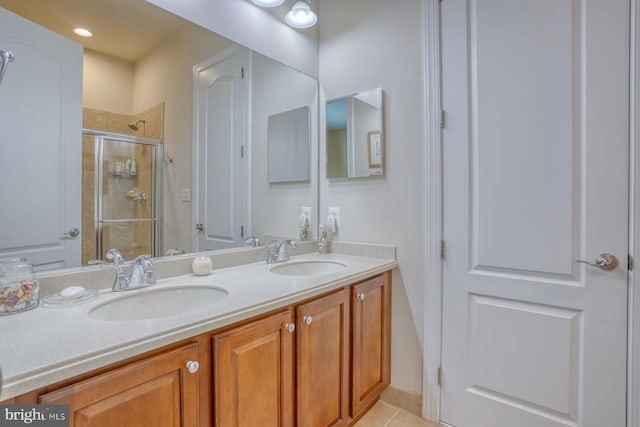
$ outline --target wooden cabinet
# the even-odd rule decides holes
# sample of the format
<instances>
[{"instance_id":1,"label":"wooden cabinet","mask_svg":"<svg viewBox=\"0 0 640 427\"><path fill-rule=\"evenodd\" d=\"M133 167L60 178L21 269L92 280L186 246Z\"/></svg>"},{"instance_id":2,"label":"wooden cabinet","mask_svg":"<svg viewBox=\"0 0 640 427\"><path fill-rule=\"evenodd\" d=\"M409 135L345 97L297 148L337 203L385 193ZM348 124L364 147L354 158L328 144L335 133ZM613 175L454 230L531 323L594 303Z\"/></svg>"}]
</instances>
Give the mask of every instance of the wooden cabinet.
<instances>
[{"instance_id":1,"label":"wooden cabinet","mask_svg":"<svg viewBox=\"0 0 640 427\"><path fill-rule=\"evenodd\" d=\"M345 426L357 419L377 400L390 381L390 274L383 274L355 285L291 308L284 312L260 319L217 335L213 337L214 415L215 427L240 426L287 426L314 427Z\"/></svg>"},{"instance_id":2,"label":"wooden cabinet","mask_svg":"<svg viewBox=\"0 0 640 427\"><path fill-rule=\"evenodd\" d=\"M308 427L322 427L347 425L349 418L349 294L347 290L342 290L296 308L296 335L297 385L296 389L297 425Z\"/></svg>"},{"instance_id":3,"label":"wooden cabinet","mask_svg":"<svg viewBox=\"0 0 640 427\"><path fill-rule=\"evenodd\" d=\"M365 281L352 287L352 340L351 344L352 372L351 392L352 396L351 407L352 414L355 416L375 402L381 393L390 383L390 345L391 303L390 280L387 273Z\"/></svg>"},{"instance_id":4,"label":"wooden cabinet","mask_svg":"<svg viewBox=\"0 0 640 427\"><path fill-rule=\"evenodd\" d=\"M136 358L109 370L103 369L66 382L22 395L8 401L16 403L68 404L70 408L70 427L135 427L143 425L166 427L250 426L271 427L333 427L353 424L373 405L390 381L390 344L391 276L389 272L287 308L224 330L201 334L186 341ZM202 364L197 372L189 372L190 361Z\"/></svg>"},{"instance_id":5,"label":"wooden cabinet","mask_svg":"<svg viewBox=\"0 0 640 427\"><path fill-rule=\"evenodd\" d=\"M214 413L215 426L229 426L292 427L294 423L294 402L293 398L294 382L294 331L293 314L291 310L283 312L222 333L213 337Z\"/></svg>"},{"instance_id":6,"label":"wooden cabinet","mask_svg":"<svg viewBox=\"0 0 640 427\"><path fill-rule=\"evenodd\" d=\"M345 289L297 307L295 311L295 324L292 309L282 313L261 319L217 335L213 338L214 406L215 427L235 426L299 426L318 427L347 425L348 420L349 386L348 379L349 361L348 357L349 335L349 294Z\"/></svg>"},{"instance_id":7,"label":"wooden cabinet","mask_svg":"<svg viewBox=\"0 0 640 427\"><path fill-rule=\"evenodd\" d=\"M141 425L159 427L198 426L198 404L199 382L197 374L189 372L187 367L190 362L198 362L198 346L194 343L122 367L43 395L39 396L39 404L69 404L70 427L87 427L91 426L110 427L137 427Z\"/></svg>"}]
</instances>

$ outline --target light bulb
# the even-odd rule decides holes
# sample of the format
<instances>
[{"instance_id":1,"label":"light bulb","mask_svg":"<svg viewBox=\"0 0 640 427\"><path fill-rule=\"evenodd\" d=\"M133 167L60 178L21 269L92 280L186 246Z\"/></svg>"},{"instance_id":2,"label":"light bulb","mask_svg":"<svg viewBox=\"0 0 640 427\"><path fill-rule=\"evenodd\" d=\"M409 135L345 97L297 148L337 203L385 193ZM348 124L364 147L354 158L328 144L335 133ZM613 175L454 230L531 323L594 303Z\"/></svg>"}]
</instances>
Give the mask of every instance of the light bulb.
<instances>
[{"instance_id":1,"label":"light bulb","mask_svg":"<svg viewBox=\"0 0 640 427\"><path fill-rule=\"evenodd\" d=\"M295 28L308 28L314 25L317 21L317 17L315 13L311 10L308 4L303 1L298 1L293 7L290 12L286 15L285 19L287 24Z\"/></svg>"}]
</instances>

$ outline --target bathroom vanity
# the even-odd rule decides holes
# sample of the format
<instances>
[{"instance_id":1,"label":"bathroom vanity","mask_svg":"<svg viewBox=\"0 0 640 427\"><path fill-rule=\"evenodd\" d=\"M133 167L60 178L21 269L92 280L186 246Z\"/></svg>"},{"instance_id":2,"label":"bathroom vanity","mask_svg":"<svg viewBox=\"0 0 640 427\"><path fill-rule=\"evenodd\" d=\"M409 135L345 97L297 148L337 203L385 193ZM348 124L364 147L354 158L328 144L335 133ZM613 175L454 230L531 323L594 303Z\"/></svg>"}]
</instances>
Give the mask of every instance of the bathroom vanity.
<instances>
[{"instance_id":1,"label":"bathroom vanity","mask_svg":"<svg viewBox=\"0 0 640 427\"><path fill-rule=\"evenodd\" d=\"M96 302L63 309L38 308L29 312L2 318L14 326L22 325L22 333L11 334L9 347L3 346L4 403L70 404L71 425L133 426L141 423L130 416L144 417L144 425L197 426L259 425L264 426L327 426L350 425L362 416L377 400L390 381L391 270L397 266L395 259L334 254L306 254L292 257L291 261L273 266L260 262L217 269L205 277L188 274L159 280L154 288L120 293L102 291ZM145 302L164 290L170 292L209 287L228 292L213 304L175 315L162 316L146 314ZM95 315L134 297L140 308L129 321L106 319ZM343 267L338 271L333 271L336 264Z\"/></svg>"}]
</instances>

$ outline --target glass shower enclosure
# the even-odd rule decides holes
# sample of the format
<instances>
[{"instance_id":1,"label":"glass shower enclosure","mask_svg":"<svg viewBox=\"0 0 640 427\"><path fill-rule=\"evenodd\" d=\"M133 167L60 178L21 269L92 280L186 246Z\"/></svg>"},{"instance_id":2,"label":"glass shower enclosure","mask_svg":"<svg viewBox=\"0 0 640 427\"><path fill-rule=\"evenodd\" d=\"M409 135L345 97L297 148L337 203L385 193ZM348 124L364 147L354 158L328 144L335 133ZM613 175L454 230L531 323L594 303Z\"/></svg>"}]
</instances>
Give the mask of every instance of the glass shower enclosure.
<instances>
[{"instance_id":1,"label":"glass shower enclosure","mask_svg":"<svg viewBox=\"0 0 640 427\"><path fill-rule=\"evenodd\" d=\"M127 261L141 255L159 256L159 203L160 163L163 157L163 144L162 140L84 129L83 134L83 193L82 197L83 225L83 247L82 251L83 265L87 265L89 260L104 260L107 249L114 248L118 249Z\"/></svg>"}]
</instances>

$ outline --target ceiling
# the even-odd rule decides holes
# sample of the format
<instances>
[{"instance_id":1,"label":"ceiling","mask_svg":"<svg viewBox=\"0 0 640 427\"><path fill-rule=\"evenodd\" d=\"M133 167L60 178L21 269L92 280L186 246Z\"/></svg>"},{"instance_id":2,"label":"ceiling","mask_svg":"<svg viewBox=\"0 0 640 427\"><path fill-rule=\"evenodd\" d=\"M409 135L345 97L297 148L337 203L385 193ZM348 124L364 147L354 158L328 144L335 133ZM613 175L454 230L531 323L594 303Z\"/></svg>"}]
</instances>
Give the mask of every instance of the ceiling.
<instances>
[{"instance_id":1,"label":"ceiling","mask_svg":"<svg viewBox=\"0 0 640 427\"><path fill-rule=\"evenodd\" d=\"M134 63L152 48L184 26L191 24L184 20L142 0L0 0L0 6L54 31L83 45L87 48L129 61ZM83 38L72 33L75 27L83 27L93 32L93 38Z\"/></svg>"}]
</instances>

